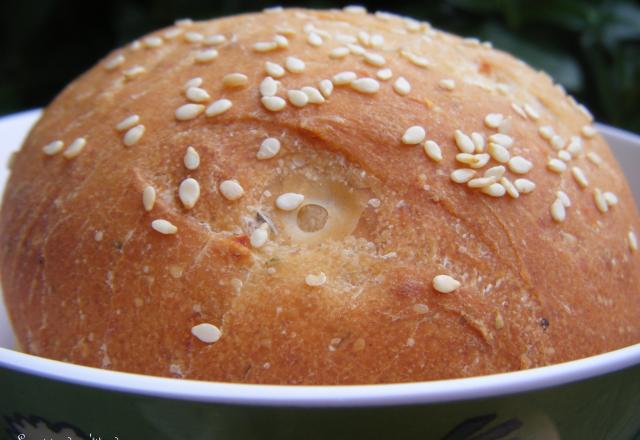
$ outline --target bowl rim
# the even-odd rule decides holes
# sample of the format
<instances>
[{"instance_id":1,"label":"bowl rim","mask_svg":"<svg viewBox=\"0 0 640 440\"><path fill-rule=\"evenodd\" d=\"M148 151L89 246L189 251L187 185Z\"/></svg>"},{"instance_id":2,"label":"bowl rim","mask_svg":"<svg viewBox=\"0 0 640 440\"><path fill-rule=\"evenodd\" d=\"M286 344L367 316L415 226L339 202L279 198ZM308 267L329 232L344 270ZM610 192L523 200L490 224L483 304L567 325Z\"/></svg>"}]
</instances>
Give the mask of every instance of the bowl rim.
<instances>
[{"instance_id":1,"label":"bowl rim","mask_svg":"<svg viewBox=\"0 0 640 440\"><path fill-rule=\"evenodd\" d=\"M286 385L267 385L211 382L151 376L102 369L72 364L31 355L0 347L0 367L26 374L61 382L106 390L161 398L196 402L253 406L310 407L372 407L420 404L437 404L502 396L540 390L593 378L635 366L640 366L640 343L610 352L568 362L513 372L465 378L392 384L328 386Z\"/></svg>"},{"instance_id":2,"label":"bowl rim","mask_svg":"<svg viewBox=\"0 0 640 440\"><path fill-rule=\"evenodd\" d=\"M5 369L60 382L99 389L160 398L198 402L250 406L327 407L364 407L421 404L436 404L494 397L530 392L563 385L612 373L635 366L640 368L640 343L623 348L586 358L553 365L512 372L465 378L392 384L333 386L279 385L264 385L212 382L151 376L101 369L68 363L19 352L11 349L0 347L0 370ZM598 130L610 141L614 139L640 146L640 135L597 123ZM0 116L0 124L17 121L35 121L41 114L40 108L17 113Z\"/></svg>"}]
</instances>

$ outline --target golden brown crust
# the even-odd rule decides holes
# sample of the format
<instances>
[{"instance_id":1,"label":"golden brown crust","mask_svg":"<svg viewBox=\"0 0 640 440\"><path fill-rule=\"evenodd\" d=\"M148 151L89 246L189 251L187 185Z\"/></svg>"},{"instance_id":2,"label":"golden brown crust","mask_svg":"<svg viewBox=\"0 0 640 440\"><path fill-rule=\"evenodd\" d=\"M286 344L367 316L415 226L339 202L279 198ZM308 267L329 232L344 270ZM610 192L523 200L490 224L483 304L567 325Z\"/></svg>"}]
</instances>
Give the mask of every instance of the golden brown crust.
<instances>
[{"instance_id":1,"label":"golden brown crust","mask_svg":"<svg viewBox=\"0 0 640 440\"><path fill-rule=\"evenodd\" d=\"M458 377L522 369L589 356L640 341L640 256L630 248L628 233L640 230L637 211L624 177L602 137L580 132L591 121L550 79L502 52L398 18L333 11L286 10L175 26L184 32L169 39L162 30L153 35L165 38L160 47L120 48L64 90L47 109L15 159L0 218L2 286L19 342L30 353L87 365L157 375L241 382L303 384L383 383ZM506 172L512 181L523 176L537 185L533 193L495 198L451 181L449 174L459 167L454 130L489 136L498 132L483 122L489 112L510 117L511 155L522 155L535 166L524 176ZM378 69L391 68L394 77L379 81L380 91L368 94L338 85L326 102L270 112L261 104L259 88L266 60L284 65L288 55L304 60L305 70L283 76L278 93L313 85L344 70L375 79ZM226 97L234 106L223 114L178 121L174 111L187 102L182 84L199 76L212 101ZM275 208L277 195L294 191L327 208L327 224L315 234L297 230L296 214ZM547 124L566 140L581 135L584 152L574 152L568 171L558 174L547 169L546 162L558 154L537 131ZM421 146L403 145L401 136L412 125L421 125L445 156L439 164L428 158ZM193 57L206 46L185 40L185 32L226 35L215 60L196 64ZM344 35L359 36L359 45L371 53L384 54L385 66L374 67L357 54L332 59L330 50L347 45ZM67 145L80 136L87 139L86 147L74 159L45 155L41 147L59 138ZM131 114L138 114L146 132L134 146L126 147L116 125ZM187 176L199 181L201 195L193 209L184 209L177 188ZM263 248L251 247L250 235L265 216L276 226ZM217 343L204 343L191 333L192 326L210 322L223 332ZM563 222L554 221L549 210L560 189L572 200ZM283 146L275 158L258 160L255 153L266 137L277 137ZM431 284L437 274L449 274L462 285L451 294L438 293ZM221 181L235 178L246 192L234 202L220 195ZM615 194L620 202L602 214L594 201L595 188ZM272 41L277 33L288 35L288 48L256 53L254 43ZM222 78L233 71L247 75L248 85L236 88L223 87ZM163 235L149 226L154 219L166 219L179 228L175 235ZM151 212L144 211L140 194L147 185L155 188L158 197ZM182 159L190 144L199 152L200 167L187 170ZM408 96L401 96L392 86L400 75L412 86ZM590 183L583 189L572 176L571 166L581 167ZM306 276L326 274L323 286L308 286ZM127 80L123 73L139 64L146 72ZM307 41L309 32L317 33L324 42L316 48ZM125 62L111 70L104 68L121 53ZM599 166L585 157L595 151L603 161ZM431 65L421 68L419 56L427 57Z\"/></svg>"}]
</instances>

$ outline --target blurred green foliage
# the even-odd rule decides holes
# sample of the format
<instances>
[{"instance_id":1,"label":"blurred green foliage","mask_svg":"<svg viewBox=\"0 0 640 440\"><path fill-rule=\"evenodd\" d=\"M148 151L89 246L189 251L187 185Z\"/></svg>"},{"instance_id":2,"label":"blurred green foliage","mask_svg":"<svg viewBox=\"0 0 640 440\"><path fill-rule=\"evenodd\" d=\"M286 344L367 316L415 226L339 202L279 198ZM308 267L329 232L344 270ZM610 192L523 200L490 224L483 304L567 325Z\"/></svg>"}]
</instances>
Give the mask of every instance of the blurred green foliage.
<instances>
[{"instance_id":1,"label":"blurred green foliage","mask_svg":"<svg viewBox=\"0 0 640 440\"><path fill-rule=\"evenodd\" d=\"M589 107L600 121L640 132L640 3L628 0L540 0L535 2L522 0L454 0L401 3L387 0L360 1L371 10L385 10L429 21L437 28L490 41L497 47L515 54L533 66L546 71L579 100ZM103 2L92 2L73 0L3 0L0 5L0 114L46 105L65 84L88 68L111 49L154 29L171 24L176 18L185 17L199 19L257 10L274 4L268 1L250 0L114 0ZM277 2L285 6L302 5L314 8L342 7L347 3L331 0L315 0L304 2Z\"/></svg>"}]
</instances>

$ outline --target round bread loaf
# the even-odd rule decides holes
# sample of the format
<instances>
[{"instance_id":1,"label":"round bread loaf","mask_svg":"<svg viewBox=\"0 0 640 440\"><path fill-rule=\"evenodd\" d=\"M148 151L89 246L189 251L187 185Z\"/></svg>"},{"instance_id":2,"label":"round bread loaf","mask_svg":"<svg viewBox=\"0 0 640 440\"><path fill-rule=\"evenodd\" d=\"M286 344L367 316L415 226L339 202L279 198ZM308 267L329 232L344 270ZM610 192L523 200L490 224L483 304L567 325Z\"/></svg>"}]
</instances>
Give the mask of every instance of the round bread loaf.
<instances>
[{"instance_id":1,"label":"round bread loaf","mask_svg":"<svg viewBox=\"0 0 640 440\"><path fill-rule=\"evenodd\" d=\"M593 129L591 115L548 77L490 45L440 32L422 22L354 7L341 11L273 10L202 22L181 21L116 51L70 85L49 106L14 159L0 217L2 282L5 299L21 348L29 353L95 367L155 375L222 381L282 384L352 384L405 382L481 375L537 367L600 353L640 342L640 257L637 250L638 212L624 176L602 137Z\"/></svg>"}]
</instances>

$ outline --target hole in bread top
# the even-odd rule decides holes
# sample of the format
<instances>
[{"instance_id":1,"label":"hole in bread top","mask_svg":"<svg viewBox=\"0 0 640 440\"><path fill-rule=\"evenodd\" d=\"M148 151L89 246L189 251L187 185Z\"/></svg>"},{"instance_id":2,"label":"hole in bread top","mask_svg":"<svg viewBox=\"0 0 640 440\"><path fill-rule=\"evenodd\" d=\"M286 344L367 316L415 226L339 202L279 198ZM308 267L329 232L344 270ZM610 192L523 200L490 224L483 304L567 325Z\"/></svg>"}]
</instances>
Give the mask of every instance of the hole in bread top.
<instances>
[{"instance_id":1,"label":"hole in bread top","mask_svg":"<svg viewBox=\"0 0 640 440\"><path fill-rule=\"evenodd\" d=\"M305 204L298 210L297 221L298 227L305 232L315 232L321 230L326 225L328 217L328 211L322 206L315 204Z\"/></svg>"}]
</instances>

